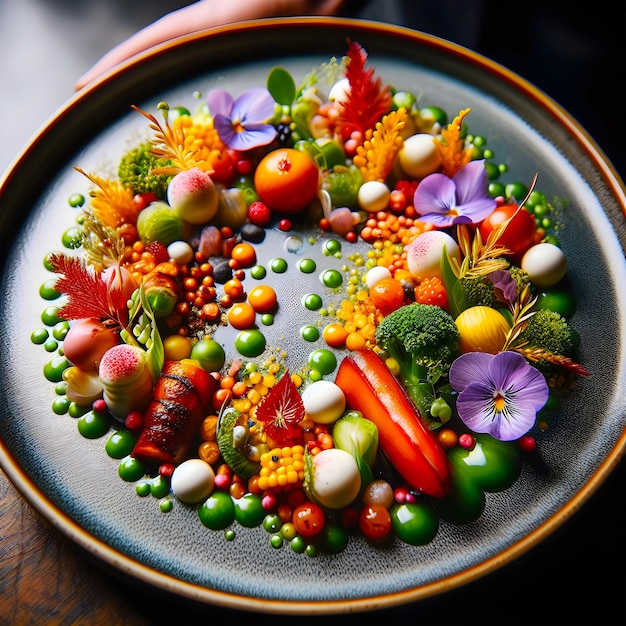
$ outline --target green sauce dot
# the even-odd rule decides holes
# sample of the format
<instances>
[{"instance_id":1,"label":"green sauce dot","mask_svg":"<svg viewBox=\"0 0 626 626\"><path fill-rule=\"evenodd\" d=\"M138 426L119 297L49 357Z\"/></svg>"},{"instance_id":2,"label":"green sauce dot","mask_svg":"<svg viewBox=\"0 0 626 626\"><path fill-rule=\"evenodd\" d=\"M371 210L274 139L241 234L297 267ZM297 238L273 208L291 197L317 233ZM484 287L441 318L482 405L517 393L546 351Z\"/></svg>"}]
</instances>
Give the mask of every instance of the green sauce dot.
<instances>
[{"instance_id":1,"label":"green sauce dot","mask_svg":"<svg viewBox=\"0 0 626 626\"><path fill-rule=\"evenodd\" d=\"M124 481L131 482L137 481L145 475L145 470L143 464L139 461L129 456L124 459L120 464L118 468L118 474Z\"/></svg>"},{"instance_id":2,"label":"green sauce dot","mask_svg":"<svg viewBox=\"0 0 626 626\"><path fill-rule=\"evenodd\" d=\"M56 306L47 307L42 313L41 319L44 324L51 327L56 325L58 323L64 321L59 317L60 308Z\"/></svg>"},{"instance_id":3,"label":"green sauce dot","mask_svg":"<svg viewBox=\"0 0 626 626\"><path fill-rule=\"evenodd\" d=\"M47 352L51 353L56 351L59 345L57 341L53 339L50 339L44 343L44 348Z\"/></svg>"},{"instance_id":4,"label":"green sauce dot","mask_svg":"<svg viewBox=\"0 0 626 626\"><path fill-rule=\"evenodd\" d=\"M158 476L151 482L150 487L152 496L156 498L163 498L169 494L170 486L169 481L161 476Z\"/></svg>"},{"instance_id":5,"label":"green sauce dot","mask_svg":"<svg viewBox=\"0 0 626 626\"><path fill-rule=\"evenodd\" d=\"M258 280L263 279L266 275L267 274L266 270L263 266L259 265L256 265L250 269L250 274L254 279Z\"/></svg>"},{"instance_id":6,"label":"green sauce dot","mask_svg":"<svg viewBox=\"0 0 626 626\"><path fill-rule=\"evenodd\" d=\"M82 244L83 230L79 227L71 227L63 234L61 239L64 246L69 249L76 249L80 248Z\"/></svg>"},{"instance_id":7,"label":"green sauce dot","mask_svg":"<svg viewBox=\"0 0 626 626\"><path fill-rule=\"evenodd\" d=\"M261 316L261 323L265 326L270 326L274 324L275 319L273 314L269 313L266 313Z\"/></svg>"},{"instance_id":8,"label":"green sauce dot","mask_svg":"<svg viewBox=\"0 0 626 626\"><path fill-rule=\"evenodd\" d=\"M313 273L317 267L316 262L312 259L308 258L304 258L299 261L297 267L302 273L309 274Z\"/></svg>"},{"instance_id":9,"label":"green sauce dot","mask_svg":"<svg viewBox=\"0 0 626 626\"><path fill-rule=\"evenodd\" d=\"M309 376L310 380L314 382L317 381L321 380L323 378L323 374L317 369L311 369L309 372Z\"/></svg>"},{"instance_id":10,"label":"green sauce dot","mask_svg":"<svg viewBox=\"0 0 626 626\"><path fill-rule=\"evenodd\" d=\"M343 281L343 277L341 273L337 270L333 269L328 269L321 274L320 277L321 282L327 287L332 288L336 288L342 285Z\"/></svg>"},{"instance_id":11,"label":"green sauce dot","mask_svg":"<svg viewBox=\"0 0 626 626\"><path fill-rule=\"evenodd\" d=\"M282 522L280 518L277 514L268 514L263 521L263 527L267 532L274 533L281 529Z\"/></svg>"},{"instance_id":12,"label":"green sauce dot","mask_svg":"<svg viewBox=\"0 0 626 626\"><path fill-rule=\"evenodd\" d=\"M323 303L321 296L317 294L311 293L303 296L302 301L304 307L309 310L313 311L318 310L322 307Z\"/></svg>"},{"instance_id":13,"label":"green sauce dot","mask_svg":"<svg viewBox=\"0 0 626 626\"><path fill-rule=\"evenodd\" d=\"M273 534L270 539L270 544L272 548L278 549L282 547L284 543L284 541L283 537L279 534Z\"/></svg>"},{"instance_id":14,"label":"green sauce dot","mask_svg":"<svg viewBox=\"0 0 626 626\"><path fill-rule=\"evenodd\" d=\"M46 300L55 300L62 294L55 289L56 278L52 278L47 280L40 286L39 293L42 298Z\"/></svg>"},{"instance_id":15,"label":"green sauce dot","mask_svg":"<svg viewBox=\"0 0 626 626\"><path fill-rule=\"evenodd\" d=\"M232 541L235 539L236 535L235 531L232 529L226 529L224 533L225 539L228 541Z\"/></svg>"},{"instance_id":16,"label":"green sauce dot","mask_svg":"<svg viewBox=\"0 0 626 626\"><path fill-rule=\"evenodd\" d=\"M266 340L263 334L257 329L248 329L240 332L237 336L234 343L236 348L241 355L248 357L257 357L265 350L266 344Z\"/></svg>"},{"instance_id":17,"label":"green sauce dot","mask_svg":"<svg viewBox=\"0 0 626 626\"><path fill-rule=\"evenodd\" d=\"M302 328L300 332L302 337L305 341L312 342L316 341L320 335L319 330L316 326L308 325Z\"/></svg>"},{"instance_id":18,"label":"green sauce dot","mask_svg":"<svg viewBox=\"0 0 626 626\"><path fill-rule=\"evenodd\" d=\"M319 349L314 351L309 355L308 364L311 369L319 371L323 375L331 374L337 366L337 359L334 353L326 349Z\"/></svg>"},{"instance_id":19,"label":"green sauce dot","mask_svg":"<svg viewBox=\"0 0 626 626\"><path fill-rule=\"evenodd\" d=\"M324 245L323 253L326 255L335 256L341 252L342 247L341 242L335 239L329 239Z\"/></svg>"},{"instance_id":20,"label":"green sauce dot","mask_svg":"<svg viewBox=\"0 0 626 626\"><path fill-rule=\"evenodd\" d=\"M136 493L141 497L145 497L149 495L150 495L151 491L150 490L150 485L148 481L140 481L136 486Z\"/></svg>"},{"instance_id":21,"label":"green sauce dot","mask_svg":"<svg viewBox=\"0 0 626 626\"><path fill-rule=\"evenodd\" d=\"M70 365L69 361L63 356L58 356L53 358L44 365L43 371L45 378L51 382L60 382L62 379L63 373Z\"/></svg>"},{"instance_id":22,"label":"green sauce dot","mask_svg":"<svg viewBox=\"0 0 626 626\"><path fill-rule=\"evenodd\" d=\"M71 401L65 396L54 399L52 405L52 409L55 414L60 415L66 414L68 412Z\"/></svg>"},{"instance_id":23,"label":"green sauce dot","mask_svg":"<svg viewBox=\"0 0 626 626\"><path fill-rule=\"evenodd\" d=\"M270 268L273 272L278 273L284 273L288 269L288 265L287 261L281 258L276 258L270 261Z\"/></svg>"},{"instance_id":24,"label":"green sauce dot","mask_svg":"<svg viewBox=\"0 0 626 626\"><path fill-rule=\"evenodd\" d=\"M159 503L159 507L161 511L161 512L166 513L170 512L173 508L173 503L171 499L167 498Z\"/></svg>"},{"instance_id":25,"label":"green sauce dot","mask_svg":"<svg viewBox=\"0 0 626 626\"><path fill-rule=\"evenodd\" d=\"M91 408L86 406L81 406L73 402L70 406L68 412L69 416L75 418L79 418L87 413Z\"/></svg>"},{"instance_id":26,"label":"green sauce dot","mask_svg":"<svg viewBox=\"0 0 626 626\"><path fill-rule=\"evenodd\" d=\"M54 389L56 394L59 395L65 395L67 390L67 382L65 381L60 381L55 385Z\"/></svg>"},{"instance_id":27,"label":"green sauce dot","mask_svg":"<svg viewBox=\"0 0 626 626\"><path fill-rule=\"evenodd\" d=\"M81 193L76 193L69 196L68 201L69 205L74 208L78 208L83 206L85 202L85 198Z\"/></svg>"},{"instance_id":28,"label":"green sauce dot","mask_svg":"<svg viewBox=\"0 0 626 626\"><path fill-rule=\"evenodd\" d=\"M105 414L94 411L89 411L79 418L78 423L78 430L85 438L94 439L104 436L108 431L110 427L110 418Z\"/></svg>"},{"instance_id":29,"label":"green sauce dot","mask_svg":"<svg viewBox=\"0 0 626 626\"><path fill-rule=\"evenodd\" d=\"M64 320L54 325L52 332L53 337L59 341L63 341L68 333L70 326L68 321Z\"/></svg>"},{"instance_id":30,"label":"green sauce dot","mask_svg":"<svg viewBox=\"0 0 626 626\"><path fill-rule=\"evenodd\" d=\"M45 343L49 337L49 333L47 329L43 328L35 329L31 334L31 341L35 344L40 345Z\"/></svg>"},{"instance_id":31,"label":"green sauce dot","mask_svg":"<svg viewBox=\"0 0 626 626\"><path fill-rule=\"evenodd\" d=\"M121 430L116 432L115 432L110 436L105 445L105 450L110 457L117 459L121 459L129 455L132 451L137 437L129 431L125 430Z\"/></svg>"},{"instance_id":32,"label":"green sauce dot","mask_svg":"<svg viewBox=\"0 0 626 626\"><path fill-rule=\"evenodd\" d=\"M306 547L305 552L307 556L312 557L316 557L318 553L317 547L316 546L312 544L308 544Z\"/></svg>"},{"instance_id":33,"label":"green sauce dot","mask_svg":"<svg viewBox=\"0 0 626 626\"><path fill-rule=\"evenodd\" d=\"M302 554L306 549L306 543L302 537L296 536L291 540L290 545L291 549L298 554Z\"/></svg>"}]
</instances>

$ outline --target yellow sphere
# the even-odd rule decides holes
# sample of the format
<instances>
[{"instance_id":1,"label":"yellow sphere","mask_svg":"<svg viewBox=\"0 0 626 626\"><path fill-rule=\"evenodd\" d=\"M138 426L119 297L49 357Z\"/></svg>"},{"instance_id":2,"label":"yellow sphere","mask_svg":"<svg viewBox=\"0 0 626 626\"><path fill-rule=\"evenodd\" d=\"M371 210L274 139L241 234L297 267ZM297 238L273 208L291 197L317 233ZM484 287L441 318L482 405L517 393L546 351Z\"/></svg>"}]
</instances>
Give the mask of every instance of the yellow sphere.
<instances>
[{"instance_id":1,"label":"yellow sphere","mask_svg":"<svg viewBox=\"0 0 626 626\"><path fill-rule=\"evenodd\" d=\"M163 346L166 360L173 360L178 361L189 357L192 349L192 343L188 338L181 335L172 335L167 337L163 341Z\"/></svg>"},{"instance_id":2,"label":"yellow sphere","mask_svg":"<svg viewBox=\"0 0 626 626\"><path fill-rule=\"evenodd\" d=\"M510 325L507 319L495 309L487 306L474 306L463 311L455 320L461 336L460 351L464 353L469 352L482 352L496 354L503 348Z\"/></svg>"}]
</instances>

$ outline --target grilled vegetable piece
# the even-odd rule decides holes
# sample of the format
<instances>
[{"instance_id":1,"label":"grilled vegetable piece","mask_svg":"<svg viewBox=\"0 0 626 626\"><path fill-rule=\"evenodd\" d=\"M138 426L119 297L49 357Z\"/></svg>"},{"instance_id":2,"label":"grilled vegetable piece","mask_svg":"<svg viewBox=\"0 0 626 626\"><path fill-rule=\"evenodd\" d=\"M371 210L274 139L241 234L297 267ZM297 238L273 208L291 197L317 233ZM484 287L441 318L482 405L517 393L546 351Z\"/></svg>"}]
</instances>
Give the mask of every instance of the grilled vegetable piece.
<instances>
[{"instance_id":1,"label":"grilled vegetable piece","mask_svg":"<svg viewBox=\"0 0 626 626\"><path fill-rule=\"evenodd\" d=\"M205 414L205 410L218 386L217 381L194 360L185 359L180 361L167 361L154 389L153 398L146 411L144 418L144 427L139 436L131 456L150 465L159 465L165 463L177 464L184 461Z\"/></svg>"},{"instance_id":2,"label":"grilled vegetable piece","mask_svg":"<svg viewBox=\"0 0 626 626\"><path fill-rule=\"evenodd\" d=\"M421 417L414 403L399 381L391 372L380 357L369 349L353 350L344 358L338 370L335 382L344 392L349 407L373 422L378 428L379 446L409 486L430 496L443 497L448 493L450 486L450 464L443 448L436 437Z\"/></svg>"}]
</instances>

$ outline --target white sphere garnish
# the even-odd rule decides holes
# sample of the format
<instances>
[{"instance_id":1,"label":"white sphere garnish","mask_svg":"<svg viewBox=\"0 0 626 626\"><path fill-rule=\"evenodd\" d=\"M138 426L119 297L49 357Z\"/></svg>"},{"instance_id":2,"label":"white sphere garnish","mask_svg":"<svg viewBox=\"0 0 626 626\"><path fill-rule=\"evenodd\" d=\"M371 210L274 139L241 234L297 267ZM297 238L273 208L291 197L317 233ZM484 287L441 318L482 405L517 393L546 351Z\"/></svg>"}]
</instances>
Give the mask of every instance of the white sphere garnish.
<instances>
[{"instance_id":1,"label":"white sphere garnish","mask_svg":"<svg viewBox=\"0 0 626 626\"><path fill-rule=\"evenodd\" d=\"M188 242L181 240L172 242L167 248L168 256L178 264L186 265L194 259L194 251L192 247Z\"/></svg>"},{"instance_id":2,"label":"white sphere garnish","mask_svg":"<svg viewBox=\"0 0 626 626\"><path fill-rule=\"evenodd\" d=\"M384 182L374 180L364 182L359 189L357 197L360 208L371 213L386 209L388 205L391 193L389 188Z\"/></svg>"},{"instance_id":3,"label":"white sphere garnish","mask_svg":"<svg viewBox=\"0 0 626 626\"><path fill-rule=\"evenodd\" d=\"M338 420L344 413L346 406L346 401L345 396L341 388L333 382L326 380L318 380L307 386L301 395L307 417L316 423L323 424L331 424Z\"/></svg>"},{"instance_id":4,"label":"white sphere garnish","mask_svg":"<svg viewBox=\"0 0 626 626\"><path fill-rule=\"evenodd\" d=\"M200 502L208 497L212 492L214 488L215 473L211 466L201 459L188 459L176 467L171 477L171 487L172 491L177 498L183 502L191 504Z\"/></svg>"},{"instance_id":5,"label":"white sphere garnish","mask_svg":"<svg viewBox=\"0 0 626 626\"><path fill-rule=\"evenodd\" d=\"M407 259L407 266L413 278L419 283L426 278L435 277L441 278L441 262L444 246L446 247L449 255L460 262L460 253L458 245L454 239L448 234L442 231L435 230L422 233L406 247Z\"/></svg>"},{"instance_id":6,"label":"white sphere garnish","mask_svg":"<svg viewBox=\"0 0 626 626\"><path fill-rule=\"evenodd\" d=\"M313 468L313 477L312 492L317 501L323 506L333 509L339 509L347 506L357 498L361 485L360 473L354 457L350 453L338 448L324 449L312 458Z\"/></svg>"},{"instance_id":7,"label":"white sphere garnish","mask_svg":"<svg viewBox=\"0 0 626 626\"><path fill-rule=\"evenodd\" d=\"M328 100L332 102L333 101L340 102L346 99L346 95L350 90L350 85L349 80L346 76L337 81L331 88L328 95Z\"/></svg>"},{"instance_id":8,"label":"white sphere garnish","mask_svg":"<svg viewBox=\"0 0 626 626\"><path fill-rule=\"evenodd\" d=\"M555 285L565 276L567 268L566 258L562 250L558 246L545 242L531 246L526 252L522 258L521 263L521 268L527 273L530 280L534 285L541 287L547 287Z\"/></svg>"},{"instance_id":9,"label":"white sphere garnish","mask_svg":"<svg viewBox=\"0 0 626 626\"><path fill-rule=\"evenodd\" d=\"M371 289L373 286L381 280L393 277L390 271L387 267L381 266L375 266L366 272L365 280L367 287Z\"/></svg>"},{"instance_id":10,"label":"white sphere garnish","mask_svg":"<svg viewBox=\"0 0 626 626\"><path fill-rule=\"evenodd\" d=\"M408 175L415 178L421 179L428 175L437 171L441 164L441 158L435 144L433 135L426 133L421 133L411 136L404 140L404 144L399 152L398 157L401 168Z\"/></svg>"}]
</instances>

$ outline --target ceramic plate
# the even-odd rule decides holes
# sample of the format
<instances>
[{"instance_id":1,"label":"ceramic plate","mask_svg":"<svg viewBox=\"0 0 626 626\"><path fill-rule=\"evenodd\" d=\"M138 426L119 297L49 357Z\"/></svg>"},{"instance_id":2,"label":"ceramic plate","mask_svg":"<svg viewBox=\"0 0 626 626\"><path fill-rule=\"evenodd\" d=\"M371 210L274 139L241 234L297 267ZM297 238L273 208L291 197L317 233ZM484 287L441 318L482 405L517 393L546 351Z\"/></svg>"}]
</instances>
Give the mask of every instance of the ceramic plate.
<instances>
[{"instance_id":1,"label":"ceramic plate","mask_svg":"<svg viewBox=\"0 0 626 626\"><path fill-rule=\"evenodd\" d=\"M2 265L0 460L5 471L26 499L46 520L108 568L142 583L205 603L266 612L329 613L395 605L441 594L508 563L549 535L594 492L624 453L626 380L623 339L626 325L625 200L623 184L583 129L550 99L518 77L476 54L429 36L396 27L358 21L304 18L292 20L268 20L222 28L173 41L123 66L73 98L21 154L3 180L0 199ZM358 42L369 52L369 63L387 84L418 94L421 103L441 106L451 114L471 106L471 131L486 137L499 162L506 163L517 180L528 181L539 171L539 188L549 196L569 198L564 227L560 234L577 302L574 324L581 336L581 361L591 373L564 402L558 424L542 438L539 460L525 465L520 480L508 491L489 495L485 514L476 522L462 527L443 523L435 540L420 548L398 542L380 550L356 539L340 554L309 558L287 549L270 549L265 529L239 531L234 542L201 526L192 507L177 506L165 515L152 498L137 498L133 485L117 478L117 463L106 454L102 439L90 440L78 435L74 418L51 411L54 391L41 372L50 355L30 340L44 307L38 288L50 276L42 264L45 253L60 246L60 239L76 215L68 203L70 194L87 191L86 181L72 167L97 172L113 171L119 156L146 131L145 118L130 110L131 104L152 112L160 101L194 106L193 94L221 85L235 94L250 85L262 85L271 67L281 64L297 79L322 62L345 53L348 38ZM281 331L288 349L290 333L300 322L285 314ZM283 297L293 285L277 281Z\"/></svg>"}]
</instances>

